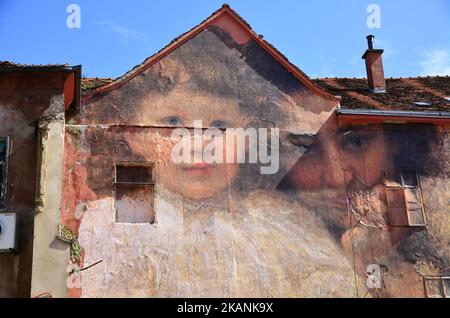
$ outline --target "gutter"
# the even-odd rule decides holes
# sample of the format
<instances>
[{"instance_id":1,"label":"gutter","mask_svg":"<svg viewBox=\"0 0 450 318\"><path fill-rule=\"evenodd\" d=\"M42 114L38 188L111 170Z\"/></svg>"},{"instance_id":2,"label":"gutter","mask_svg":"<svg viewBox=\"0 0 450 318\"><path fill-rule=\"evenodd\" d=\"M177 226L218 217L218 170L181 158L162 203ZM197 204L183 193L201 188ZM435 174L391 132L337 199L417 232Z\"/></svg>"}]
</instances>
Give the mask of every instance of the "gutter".
<instances>
[{"instance_id":1,"label":"gutter","mask_svg":"<svg viewBox=\"0 0 450 318\"><path fill-rule=\"evenodd\" d=\"M349 115L383 117L398 117L411 118L434 119L450 119L450 112L438 111L397 111L381 110L359 109L341 109L336 109L337 115Z\"/></svg>"},{"instance_id":2,"label":"gutter","mask_svg":"<svg viewBox=\"0 0 450 318\"><path fill-rule=\"evenodd\" d=\"M81 84L82 70L82 66L80 65L75 66L71 67L72 71L75 72L75 88L74 105L75 110L79 110L80 109L81 99Z\"/></svg>"}]
</instances>

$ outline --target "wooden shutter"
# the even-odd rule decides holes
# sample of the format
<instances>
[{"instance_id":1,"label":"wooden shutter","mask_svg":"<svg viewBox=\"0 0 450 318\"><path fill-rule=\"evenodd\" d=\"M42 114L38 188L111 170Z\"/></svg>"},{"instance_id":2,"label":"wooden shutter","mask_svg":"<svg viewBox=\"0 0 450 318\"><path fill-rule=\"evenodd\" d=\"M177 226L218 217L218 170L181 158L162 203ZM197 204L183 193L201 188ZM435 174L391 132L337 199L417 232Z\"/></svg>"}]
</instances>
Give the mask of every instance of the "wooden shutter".
<instances>
[{"instance_id":1,"label":"wooden shutter","mask_svg":"<svg viewBox=\"0 0 450 318\"><path fill-rule=\"evenodd\" d=\"M410 226L423 226L426 224L425 217L423 211L423 207L421 191L420 189L406 188L404 190L405 195L405 199L406 209L408 217L408 222Z\"/></svg>"},{"instance_id":2,"label":"wooden shutter","mask_svg":"<svg viewBox=\"0 0 450 318\"><path fill-rule=\"evenodd\" d=\"M408 219L406 211L405 197L405 193L403 188L386 188L387 200L390 225L399 226L405 226L409 225Z\"/></svg>"}]
</instances>

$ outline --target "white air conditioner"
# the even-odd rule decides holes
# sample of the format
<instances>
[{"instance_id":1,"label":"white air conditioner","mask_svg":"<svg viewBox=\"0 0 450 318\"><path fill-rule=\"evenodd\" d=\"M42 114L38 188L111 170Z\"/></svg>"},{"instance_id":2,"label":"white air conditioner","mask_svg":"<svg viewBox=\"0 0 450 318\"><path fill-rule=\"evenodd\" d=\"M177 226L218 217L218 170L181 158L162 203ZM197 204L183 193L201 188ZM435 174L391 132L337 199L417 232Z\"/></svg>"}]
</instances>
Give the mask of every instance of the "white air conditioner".
<instances>
[{"instance_id":1,"label":"white air conditioner","mask_svg":"<svg viewBox=\"0 0 450 318\"><path fill-rule=\"evenodd\" d=\"M0 213L0 252L16 252L16 242L17 224L16 213Z\"/></svg>"}]
</instances>

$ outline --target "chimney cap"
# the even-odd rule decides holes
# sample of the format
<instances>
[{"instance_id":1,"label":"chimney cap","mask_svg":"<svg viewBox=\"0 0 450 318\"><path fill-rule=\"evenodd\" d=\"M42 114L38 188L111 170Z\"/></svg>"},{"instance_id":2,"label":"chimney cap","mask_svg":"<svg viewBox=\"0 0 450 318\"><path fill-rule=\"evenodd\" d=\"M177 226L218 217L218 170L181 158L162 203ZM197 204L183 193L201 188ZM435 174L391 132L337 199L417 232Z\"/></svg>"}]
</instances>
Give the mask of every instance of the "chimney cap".
<instances>
[{"instance_id":1,"label":"chimney cap","mask_svg":"<svg viewBox=\"0 0 450 318\"><path fill-rule=\"evenodd\" d=\"M383 49L367 49L364 54L363 53L362 59L366 59L367 55L370 53L377 53L381 55L384 51Z\"/></svg>"},{"instance_id":2,"label":"chimney cap","mask_svg":"<svg viewBox=\"0 0 450 318\"><path fill-rule=\"evenodd\" d=\"M380 55L385 51L382 49L374 49L373 46L373 40L375 36L373 35L367 35L366 37L368 45L368 49L365 52L362 57L362 59L365 59L368 54L372 52L375 53L379 53Z\"/></svg>"},{"instance_id":3,"label":"chimney cap","mask_svg":"<svg viewBox=\"0 0 450 318\"><path fill-rule=\"evenodd\" d=\"M375 36L373 35L367 35L366 37L368 45L368 49L371 50L373 50L373 40Z\"/></svg>"}]
</instances>

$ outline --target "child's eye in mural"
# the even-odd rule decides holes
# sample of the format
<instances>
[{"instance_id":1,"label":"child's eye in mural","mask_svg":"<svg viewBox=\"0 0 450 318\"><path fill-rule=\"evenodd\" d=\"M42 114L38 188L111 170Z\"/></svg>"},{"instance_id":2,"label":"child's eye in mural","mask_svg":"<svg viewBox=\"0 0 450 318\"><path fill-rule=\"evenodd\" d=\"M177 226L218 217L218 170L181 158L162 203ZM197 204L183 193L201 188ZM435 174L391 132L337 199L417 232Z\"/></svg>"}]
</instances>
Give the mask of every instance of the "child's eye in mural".
<instances>
[{"instance_id":1,"label":"child's eye in mural","mask_svg":"<svg viewBox=\"0 0 450 318\"><path fill-rule=\"evenodd\" d=\"M193 135L195 121L200 122L203 128L213 128L220 129L245 127L245 121L238 102L234 99L213 94L209 91L193 90L187 86L177 85L164 94L155 94L145 100L140 107L142 118L148 121L154 120L156 124L171 128L185 128ZM165 164L164 173L160 173L159 185L173 193L177 193L187 199L195 201L215 196L221 196L234 181L240 166L236 163L185 162L176 164L171 157L172 150L179 140L168 138L159 142L159 150ZM189 156L201 154L210 141L203 141L195 145L193 137ZM139 150L134 141L130 141L131 147L137 155L147 157L146 151L152 152L148 149ZM224 142L223 147L224 159L227 152L234 153L236 149L228 147ZM172 129L168 129L160 134L165 137L170 137Z\"/></svg>"},{"instance_id":2,"label":"child's eye in mural","mask_svg":"<svg viewBox=\"0 0 450 318\"><path fill-rule=\"evenodd\" d=\"M175 116L170 116L166 117L161 120L163 124L165 124L171 126L180 126L184 124L183 120L178 116L177 116L173 115Z\"/></svg>"},{"instance_id":3,"label":"child's eye in mural","mask_svg":"<svg viewBox=\"0 0 450 318\"><path fill-rule=\"evenodd\" d=\"M230 124L229 126L228 122L221 120L217 120L213 121L210 125L210 127L221 129L228 128L230 128Z\"/></svg>"}]
</instances>

